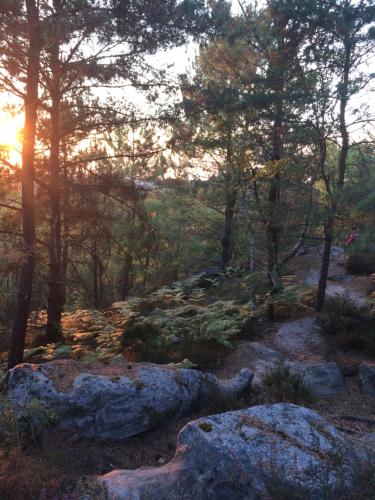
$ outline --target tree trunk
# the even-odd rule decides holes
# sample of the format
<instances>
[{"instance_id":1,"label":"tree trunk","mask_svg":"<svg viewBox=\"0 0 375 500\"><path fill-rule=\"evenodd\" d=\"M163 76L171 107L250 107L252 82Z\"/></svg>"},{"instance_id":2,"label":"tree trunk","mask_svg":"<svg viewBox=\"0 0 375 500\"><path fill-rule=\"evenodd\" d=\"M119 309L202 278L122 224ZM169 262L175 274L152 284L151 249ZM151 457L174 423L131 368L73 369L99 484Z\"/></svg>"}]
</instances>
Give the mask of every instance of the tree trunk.
<instances>
[{"instance_id":1,"label":"tree trunk","mask_svg":"<svg viewBox=\"0 0 375 500\"><path fill-rule=\"evenodd\" d=\"M349 136L346 121L346 110L348 102L349 88L350 58L350 45L349 40L346 40L345 45L345 56L343 80L340 90L340 109L339 118L341 142L341 146L338 166L339 172L338 181L337 185L340 193L344 186L346 168L346 164L349 148Z\"/></svg>"},{"instance_id":2,"label":"tree trunk","mask_svg":"<svg viewBox=\"0 0 375 500\"><path fill-rule=\"evenodd\" d=\"M268 300L267 309L268 318L272 321L274 320L274 310L272 296L282 291L283 287L281 277L279 261L279 213L280 185L280 177L277 164L280 161L282 153L281 134L283 119L283 106L282 102L283 82L283 75L281 74L277 79L274 88L278 101L276 101L272 133L272 160L276 165L276 172L271 179L268 194L268 203L269 207L268 222L266 228L267 254L268 252L267 267L270 292Z\"/></svg>"},{"instance_id":3,"label":"tree trunk","mask_svg":"<svg viewBox=\"0 0 375 500\"><path fill-rule=\"evenodd\" d=\"M49 186L51 211L50 234L49 272L48 287L47 324L46 333L49 341L54 342L62 340L61 325L61 318L63 309L64 293L62 270L61 218L60 162L60 69L59 56L60 40L58 16L57 15L54 26L55 30L54 36L55 38L51 51L51 65L53 78L51 92L51 111L50 115L51 125L49 169L50 182ZM59 6L59 2L55 0L54 4L57 10Z\"/></svg>"},{"instance_id":4,"label":"tree trunk","mask_svg":"<svg viewBox=\"0 0 375 500\"><path fill-rule=\"evenodd\" d=\"M132 280L132 273L133 261L132 256L130 252L128 252L125 257L123 272L123 276L121 290L121 300L125 300L128 298Z\"/></svg>"},{"instance_id":5,"label":"tree trunk","mask_svg":"<svg viewBox=\"0 0 375 500\"><path fill-rule=\"evenodd\" d=\"M97 244L95 239L94 243L93 262L93 289L94 307L95 309L99 309L100 305L100 297L99 276L99 265L97 251Z\"/></svg>"},{"instance_id":6,"label":"tree trunk","mask_svg":"<svg viewBox=\"0 0 375 500\"><path fill-rule=\"evenodd\" d=\"M68 180L68 174L67 159L66 146L64 143L64 153L63 184L63 214L62 255L62 277L63 289L62 294L63 306L65 306L66 302L67 271L68 269L69 245L69 232L68 209L70 197L69 195Z\"/></svg>"},{"instance_id":7,"label":"tree trunk","mask_svg":"<svg viewBox=\"0 0 375 500\"><path fill-rule=\"evenodd\" d=\"M254 245L254 241L252 237L250 237L248 245L248 262L250 274L255 272L255 266ZM257 306L256 289L256 283L253 274L253 276L250 280L250 297L249 302L253 309L255 310Z\"/></svg>"},{"instance_id":8,"label":"tree trunk","mask_svg":"<svg viewBox=\"0 0 375 500\"><path fill-rule=\"evenodd\" d=\"M225 216L223 236L221 242L222 246L221 253L221 268L224 269L229 263L232 257L233 221L237 198L236 186L234 184L234 176L232 156L233 154L233 148L232 127L229 123L227 132L226 151L226 168L224 176L225 184Z\"/></svg>"},{"instance_id":9,"label":"tree trunk","mask_svg":"<svg viewBox=\"0 0 375 500\"><path fill-rule=\"evenodd\" d=\"M277 209L279 192L279 176L277 173L273 179L272 179L269 191L268 201L271 207L269 221L268 221L266 233L267 237L268 267L267 265L271 293L276 293L282 290L283 286L282 285L280 269L278 253L279 255L279 233Z\"/></svg>"},{"instance_id":10,"label":"tree trunk","mask_svg":"<svg viewBox=\"0 0 375 500\"><path fill-rule=\"evenodd\" d=\"M35 207L34 184L34 160L37 114L38 108L38 89L40 65L41 36L39 18L39 12L35 0L26 0L28 35L29 46L27 53L27 64L24 135L22 150L22 175L21 179L22 189L22 224L24 251L21 268L14 322L11 335L11 342L8 360L8 369L12 368L23 361L24 346L31 300L34 270L35 248Z\"/></svg>"},{"instance_id":11,"label":"tree trunk","mask_svg":"<svg viewBox=\"0 0 375 500\"><path fill-rule=\"evenodd\" d=\"M233 222L236 203L237 197L236 195L237 193L229 188L227 191L226 198L225 216L224 229L222 240L221 263L221 269L227 267L230 261L232 256L233 230Z\"/></svg>"},{"instance_id":12,"label":"tree trunk","mask_svg":"<svg viewBox=\"0 0 375 500\"><path fill-rule=\"evenodd\" d=\"M254 240L252 236L249 238L248 247L248 263L250 273L255 271L255 267L254 248Z\"/></svg>"},{"instance_id":13,"label":"tree trunk","mask_svg":"<svg viewBox=\"0 0 375 500\"><path fill-rule=\"evenodd\" d=\"M105 286L103 282L103 277L105 274L105 268L102 261L100 256L100 252L98 249L98 239L93 239L92 262L93 296L93 304L95 309L99 309L107 306L106 293Z\"/></svg>"},{"instance_id":14,"label":"tree trunk","mask_svg":"<svg viewBox=\"0 0 375 500\"><path fill-rule=\"evenodd\" d=\"M331 253L332 242L334 237L334 230L338 205L341 201L341 196L345 181L346 165L349 148L349 136L346 121L346 110L348 102L349 88L350 58L350 43L346 38L345 43L345 57L342 82L339 93L340 101L339 121L341 140L341 145L338 163L338 169L337 192L333 193L330 191L329 181L325 179L327 188L331 198L331 211L328 219L325 225L324 232L324 243L322 263L316 299L316 309L319 313L324 307L325 299L326 285L328 276Z\"/></svg>"},{"instance_id":15,"label":"tree trunk","mask_svg":"<svg viewBox=\"0 0 375 500\"><path fill-rule=\"evenodd\" d=\"M324 243L323 252L320 275L316 299L316 309L318 312L322 310L324 306L327 281L329 270L331 251L332 244L334 231L335 217L334 218L334 211L329 217L326 222L324 226Z\"/></svg>"},{"instance_id":16,"label":"tree trunk","mask_svg":"<svg viewBox=\"0 0 375 500\"><path fill-rule=\"evenodd\" d=\"M268 258L268 271L271 293L276 293L282 290L282 286L279 261L279 212L280 184L280 175L277 171L270 181L270 185L268 194L269 214L269 218L266 230ZM280 100L276 105L273 128L272 149L272 162L278 162L281 158L281 138L282 116L282 103Z\"/></svg>"},{"instance_id":17,"label":"tree trunk","mask_svg":"<svg viewBox=\"0 0 375 500\"><path fill-rule=\"evenodd\" d=\"M310 182L309 195L308 205L304 223L299 238L297 242L290 252L285 256L280 265L282 266L298 255L299 251L304 248L306 238L310 229L312 216L313 212L313 201L314 185L316 178L315 174Z\"/></svg>"}]
</instances>

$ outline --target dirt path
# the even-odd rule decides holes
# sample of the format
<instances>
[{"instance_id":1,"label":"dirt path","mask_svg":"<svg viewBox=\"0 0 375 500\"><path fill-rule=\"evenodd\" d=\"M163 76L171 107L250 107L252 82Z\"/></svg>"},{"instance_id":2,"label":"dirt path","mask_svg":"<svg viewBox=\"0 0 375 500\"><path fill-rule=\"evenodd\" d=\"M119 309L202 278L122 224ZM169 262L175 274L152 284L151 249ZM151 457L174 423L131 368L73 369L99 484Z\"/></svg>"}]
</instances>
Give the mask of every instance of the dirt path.
<instances>
[{"instance_id":1,"label":"dirt path","mask_svg":"<svg viewBox=\"0 0 375 500\"><path fill-rule=\"evenodd\" d=\"M369 301L367 293L371 285L371 278L368 276L356 276L346 274L345 267L345 255L336 256L334 255L331 260L329 270L329 277L326 292L328 296L342 295L346 295L359 305L362 305ZM295 258L296 278L296 283L304 283L313 286L317 286L319 280L321 253L319 248L312 248L307 254Z\"/></svg>"},{"instance_id":2,"label":"dirt path","mask_svg":"<svg viewBox=\"0 0 375 500\"><path fill-rule=\"evenodd\" d=\"M256 373L254 381L260 381L263 374L277 362L286 360L294 362L307 363L319 363L332 360L329 354L329 346L314 316L312 316L276 324L273 329L258 342L246 341L239 341L233 351L224 358L221 365L215 374L224 378L230 376L240 369L249 366ZM349 415L375 421L375 398L363 395L358 378L353 373L347 374L344 369L345 379L345 389L339 396L320 398L315 405L315 409L337 426L341 430L352 436L360 436L370 431L375 431L375 425L368 425L360 421L350 422L342 418ZM345 273L345 256L336 257L331 260L329 273L330 279L327 284L327 296L346 295L359 305L366 304L369 299L367 293L371 284L371 277L350 276ZM292 283L316 286L319 279L320 249L312 249L305 255L294 258L293 267ZM341 365L339 358L350 364L356 365L364 359L357 355L353 357L339 353L332 359Z\"/></svg>"},{"instance_id":3,"label":"dirt path","mask_svg":"<svg viewBox=\"0 0 375 500\"><path fill-rule=\"evenodd\" d=\"M316 322L315 317L312 316L276 324L272 332L260 341L265 348L272 350L266 355L265 353L259 354L258 349L254 342L248 341L241 341L237 343L235 349L223 359L221 368L216 372L218 376L225 377L234 373L241 368L248 367L254 368L258 366L261 371L264 363L272 362L277 354L290 361L311 362L324 361L328 347L323 334ZM371 283L371 277L352 276L345 274L345 257L334 255L331 261L329 272L330 279L327 284L327 296L346 295L359 304L365 304L368 300L367 292ZM293 262L294 273L291 283L316 286L319 279L319 270L321 258L320 248L312 248L304 255L296 257ZM340 253L336 249L336 254Z\"/></svg>"},{"instance_id":4,"label":"dirt path","mask_svg":"<svg viewBox=\"0 0 375 500\"><path fill-rule=\"evenodd\" d=\"M347 296L359 305L364 305L368 301L367 290L369 289L371 282L370 278L366 276L349 276L342 273L342 268L339 267L340 263L334 261L330 267L330 275L338 277L336 279L340 278L339 282L332 280L328 280L326 292L328 296L343 295ZM306 276L305 283L312 286L317 286L319 279L319 270L313 270Z\"/></svg>"}]
</instances>

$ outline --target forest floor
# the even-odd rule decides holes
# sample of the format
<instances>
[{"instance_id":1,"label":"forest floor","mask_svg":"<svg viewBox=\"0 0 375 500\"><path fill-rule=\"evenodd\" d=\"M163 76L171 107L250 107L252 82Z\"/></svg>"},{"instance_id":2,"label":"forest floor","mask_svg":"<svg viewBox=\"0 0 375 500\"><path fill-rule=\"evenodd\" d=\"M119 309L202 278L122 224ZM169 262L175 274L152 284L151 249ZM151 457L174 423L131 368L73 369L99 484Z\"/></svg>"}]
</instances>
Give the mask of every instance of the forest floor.
<instances>
[{"instance_id":1,"label":"forest floor","mask_svg":"<svg viewBox=\"0 0 375 500\"><path fill-rule=\"evenodd\" d=\"M311 406L342 431L353 437L360 437L367 433L375 430L375 398L363 395L355 368L360 362L365 361L375 365L375 360L364 353L352 352L343 352L335 348L334 344L317 329L311 328L305 329L303 324L308 316L299 319L281 322L271 325L264 333L259 341L267 347L283 353L288 360L309 363L313 362L334 361L343 369L345 377L345 390L339 396L325 397L320 398ZM363 305L369 301L368 292L373 284L371 276L357 276L345 274L345 256L332 258L329 271L329 279L326 292L328 296L345 295L358 304ZM288 284L304 284L316 286L319 278L320 248L313 248L305 255L299 256L294 259L292 270L293 275L288 276ZM224 358L220 367L215 373L220 377L229 377L242 368L249 366L252 341L243 341L238 341L233 351Z\"/></svg>"},{"instance_id":2,"label":"forest floor","mask_svg":"<svg viewBox=\"0 0 375 500\"><path fill-rule=\"evenodd\" d=\"M70 500L69 493L82 475L102 474L117 468L132 469L140 467L161 465L167 462L174 456L177 436L181 428L188 422L201 416L216 412L214 408L204 408L199 411L177 421L167 422L163 427L123 441L113 442L101 440L77 439L73 434L56 430L47 431L40 444L23 450L15 446L9 457L0 456L0 499L20 500L32 498L47 499L51 498ZM281 353L290 360L304 362L335 361L344 369L345 389L339 396L320 398L311 406L350 437L359 438L375 429L375 399L362 394L358 379L350 368L364 359L359 354L338 352L316 328L305 330L303 321L315 319L310 315L272 324L266 324L256 339L243 339L236 341L233 350L223 357L214 371L218 377L227 378L243 368L251 366L251 362L256 361L252 347L255 341L265 347ZM343 258L332 260L329 283L327 291L329 295L346 294L358 303L363 305L368 299L367 293L371 284L371 278L345 275ZM95 337L95 332L106 330L118 337L122 331L124 321L119 314L112 321L104 314L95 311L93 318L89 313L84 324L77 330L72 321L72 316L66 316L70 334L89 342ZM316 249L307 254L294 258L288 283L316 285L319 272L319 255ZM30 360L39 362L37 351ZM91 323L96 317L96 324Z\"/></svg>"},{"instance_id":3,"label":"forest floor","mask_svg":"<svg viewBox=\"0 0 375 500\"><path fill-rule=\"evenodd\" d=\"M328 296L341 295L346 295L358 304L364 304L369 300L368 291L371 288L372 280L371 276L357 275L348 275L345 270L345 264L346 258L344 254L337 256L333 256L330 263L328 280L326 292ZM295 279L296 283L304 283L315 287L318 283L320 271L321 250L320 247L314 247L309 250L307 254L296 257L292 267L295 274Z\"/></svg>"}]
</instances>

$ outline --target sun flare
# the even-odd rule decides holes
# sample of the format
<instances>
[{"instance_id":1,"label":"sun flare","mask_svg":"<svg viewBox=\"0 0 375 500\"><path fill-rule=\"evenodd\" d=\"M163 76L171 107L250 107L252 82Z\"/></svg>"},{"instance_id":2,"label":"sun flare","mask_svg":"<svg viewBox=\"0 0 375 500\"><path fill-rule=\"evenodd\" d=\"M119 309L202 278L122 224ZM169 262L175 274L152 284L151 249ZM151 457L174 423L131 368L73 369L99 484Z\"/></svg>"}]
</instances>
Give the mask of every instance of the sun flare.
<instances>
[{"instance_id":1,"label":"sun flare","mask_svg":"<svg viewBox=\"0 0 375 500\"><path fill-rule=\"evenodd\" d=\"M18 162L19 160L21 149L22 133L23 117L20 115L12 116L4 111L0 111L0 150L2 150L4 154L6 154L9 160L13 162Z\"/></svg>"}]
</instances>

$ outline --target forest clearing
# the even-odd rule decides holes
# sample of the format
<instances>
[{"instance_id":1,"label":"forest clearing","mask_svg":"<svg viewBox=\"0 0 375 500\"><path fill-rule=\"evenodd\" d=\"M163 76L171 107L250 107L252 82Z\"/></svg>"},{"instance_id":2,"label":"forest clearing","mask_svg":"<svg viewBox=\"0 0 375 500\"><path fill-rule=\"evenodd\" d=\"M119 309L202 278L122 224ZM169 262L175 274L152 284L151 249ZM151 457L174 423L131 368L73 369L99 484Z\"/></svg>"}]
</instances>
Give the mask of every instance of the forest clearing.
<instances>
[{"instance_id":1,"label":"forest clearing","mask_svg":"<svg viewBox=\"0 0 375 500\"><path fill-rule=\"evenodd\" d=\"M374 131L375 6L371 0L163 0L0 0L0 413L0 500L300 500L375 500L375 152Z\"/></svg>"}]
</instances>

